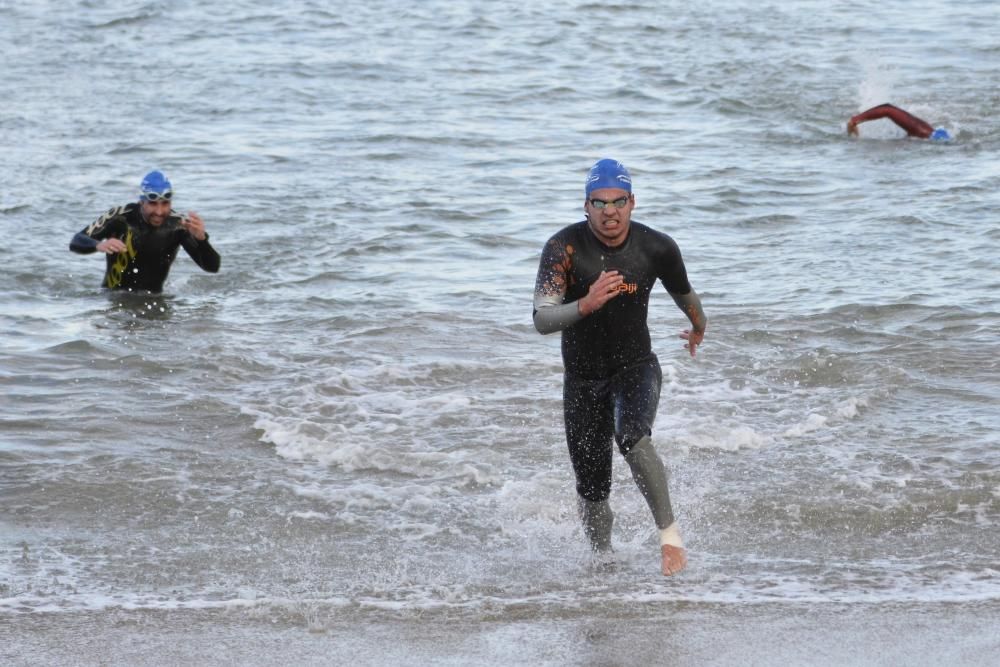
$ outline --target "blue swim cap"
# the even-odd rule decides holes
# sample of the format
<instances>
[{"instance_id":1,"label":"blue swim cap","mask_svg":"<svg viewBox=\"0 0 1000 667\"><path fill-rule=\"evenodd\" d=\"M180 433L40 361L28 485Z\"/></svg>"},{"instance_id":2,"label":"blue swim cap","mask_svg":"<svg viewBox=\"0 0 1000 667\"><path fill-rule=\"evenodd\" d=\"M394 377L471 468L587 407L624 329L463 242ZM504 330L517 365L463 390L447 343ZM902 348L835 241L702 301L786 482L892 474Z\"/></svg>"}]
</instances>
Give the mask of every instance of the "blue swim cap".
<instances>
[{"instance_id":1,"label":"blue swim cap","mask_svg":"<svg viewBox=\"0 0 1000 667\"><path fill-rule=\"evenodd\" d=\"M929 139L933 141L939 141L944 142L952 140L952 136L950 134L946 129L942 128L936 128L930 136Z\"/></svg>"},{"instance_id":2,"label":"blue swim cap","mask_svg":"<svg viewBox=\"0 0 1000 667\"><path fill-rule=\"evenodd\" d=\"M589 196L592 191L607 188L621 189L631 193L632 189L632 182L629 172L621 162L606 158L600 160L593 165L588 174L584 193Z\"/></svg>"},{"instance_id":3,"label":"blue swim cap","mask_svg":"<svg viewBox=\"0 0 1000 667\"><path fill-rule=\"evenodd\" d=\"M171 199L167 194L172 195L172 185L165 175L160 170L155 170L148 173L143 179L140 185L140 199L146 200ZM154 195L150 198L148 195Z\"/></svg>"}]
</instances>

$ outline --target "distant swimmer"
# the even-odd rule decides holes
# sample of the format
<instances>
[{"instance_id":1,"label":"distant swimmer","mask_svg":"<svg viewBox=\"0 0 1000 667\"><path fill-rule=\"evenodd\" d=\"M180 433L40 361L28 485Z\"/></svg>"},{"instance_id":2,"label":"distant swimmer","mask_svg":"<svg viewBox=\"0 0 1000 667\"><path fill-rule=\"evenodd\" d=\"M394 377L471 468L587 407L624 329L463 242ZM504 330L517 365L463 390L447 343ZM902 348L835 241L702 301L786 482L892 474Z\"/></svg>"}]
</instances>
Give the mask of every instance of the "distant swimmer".
<instances>
[{"instance_id":1,"label":"distant swimmer","mask_svg":"<svg viewBox=\"0 0 1000 667\"><path fill-rule=\"evenodd\" d=\"M584 208L587 219L565 227L546 242L536 277L533 318L536 329L543 334L560 331L564 374L563 402L565 431L578 494L578 506L585 534L596 552L610 552L613 515L608 501L612 485L613 439L630 467L633 478L649 506L659 532L662 574L672 575L684 569L688 559L669 497L666 470L650 439L660 397L662 371L652 348L647 319L649 297L658 279L689 319L692 327L681 334L692 357L703 340L707 322L700 299L690 285L680 250L672 237L630 219L635 203L629 171L620 162L604 158L593 165L586 179Z\"/></svg>"},{"instance_id":2,"label":"distant swimmer","mask_svg":"<svg viewBox=\"0 0 1000 667\"><path fill-rule=\"evenodd\" d=\"M173 190L170 182L161 171L151 171L143 179L140 185L139 201L111 209L92 224L74 236L69 249L79 254L106 253L106 269L102 286L107 288L160 293L180 246L206 272L217 273L222 259L209 242L204 222L198 214L192 211L182 215L172 209Z\"/></svg>"},{"instance_id":3,"label":"distant swimmer","mask_svg":"<svg viewBox=\"0 0 1000 667\"><path fill-rule=\"evenodd\" d=\"M847 124L847 131L850 136L858 136L857 126L861 123L878 119L887 118L905 131L909 136L938 141L949 141L953 138L946 129L942 128L935 129L927 122L902 109L891 104L886 103L871 108L850 118Z\"/></svg>"}]
</instances>

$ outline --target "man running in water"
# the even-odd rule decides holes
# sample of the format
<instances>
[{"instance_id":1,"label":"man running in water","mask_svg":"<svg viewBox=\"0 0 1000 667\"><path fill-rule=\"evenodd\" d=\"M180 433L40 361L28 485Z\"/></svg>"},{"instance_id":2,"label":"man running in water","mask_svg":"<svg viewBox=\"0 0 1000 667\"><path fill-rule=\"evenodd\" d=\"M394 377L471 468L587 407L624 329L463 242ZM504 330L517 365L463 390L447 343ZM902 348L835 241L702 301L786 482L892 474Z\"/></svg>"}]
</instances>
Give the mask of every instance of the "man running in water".
<instances>
[{"instance_id":1,"label":"man running in water","mask_svg":"<svg viewBox=\"0 0 1000 667\"><path fill-rule=\"evenodd\" d=\"M170 182L161 171L151 171L141 181L139 202L113 208L92 224L74 236L69 248L76 253L89 254L98 251L106 254L106 269L102 287L157 293L161 291L179 247L183 247L187 253L204 271L218 273L221 259L210 243L203 219L194 211L179 216L171 207L173 192Z\"/></svg>"},{"instance_id":2,"label":"man running in water","mask_svg":"<svg viewBox=\"0 0 1000 667\"><path fill-rule=\"evenodd\" d=\"M662 377L659 362L652 350L647 321L648 301L658 279L692 323L681 335L693 357L703 338L707 322L699 297L690 286L679 248L672 238L630 219L635 203L629 171L618 161L603 158L592 166L585 185L585 220L564 228L546 242L536 278L533 319L537 330L543 334L561 331L564 368L564 417L569 453L575 475L579 510L584 530L595 552L610 552L613 515L608 501L612 480L612 437L630 467L634 480L650 508L660 535L662 573L671 576L686 567L686 553L670 502L665 468L650 440L658 404Z\"/></svg>"},{"instance_id":3,"label":"man running in water","mask_svg":"<svg viewBox=\"0 0 1000 667\"><path fill-rule=\"evenodd\" d=\"M938 141L949 141L953 137L943 128L934 128L925 121L896 106L886 103L871 108L850 118L847 124L847 131L850 136L858 136L857 126L861 123L868 121L887 118L905 131L909 136Z\"/></svg>"}]
</instances>

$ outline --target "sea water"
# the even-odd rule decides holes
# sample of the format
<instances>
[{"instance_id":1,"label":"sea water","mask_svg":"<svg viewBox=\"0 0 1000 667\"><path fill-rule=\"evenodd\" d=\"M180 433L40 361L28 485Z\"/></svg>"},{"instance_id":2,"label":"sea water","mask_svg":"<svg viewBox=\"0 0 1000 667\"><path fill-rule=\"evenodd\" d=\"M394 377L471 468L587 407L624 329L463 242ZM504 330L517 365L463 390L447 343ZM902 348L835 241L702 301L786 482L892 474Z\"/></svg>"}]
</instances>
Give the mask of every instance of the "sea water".
<instances>
[{"instance_id":1,"label":"sea water","mask_svg":"<svg viewBox=\"0 0 1000 667\"><path fill-rule=\"evenodd\" d=\"M0 299L0 659L6 664L496 664L876 664L991 664L1000 648L1000 529L1000 272L997 6L991 2L783 3L394 2L273 4L244 0L228 3L0 2L0 184L0 258L5 286ZM656 535L647 509L617 454L611 503L616 515L613 562L594 562L580 532L563 428L559 336L539 336L530 322L534 278L542 245L555 231L582 218L584 175L600 157L616 157L632 169L637 203L634 218L675 238L710 321L704 344L691 359L677 334L688 324L663 289L653 290L648 321L665 379L653 440L664 461L691 564L679 577L660 577ZM109 294L99 288L104 259L70 253L68 240L110 207L134 201L142 174L162 168L174 182L176 209L199 211L223 262L219 275L203 273L181 252L161 296ZM864 124L859 139L846 137L846 118L881 101L897 104L957 136L947 146L909 139L887 121Z\"/></svg>"}]
</instances>

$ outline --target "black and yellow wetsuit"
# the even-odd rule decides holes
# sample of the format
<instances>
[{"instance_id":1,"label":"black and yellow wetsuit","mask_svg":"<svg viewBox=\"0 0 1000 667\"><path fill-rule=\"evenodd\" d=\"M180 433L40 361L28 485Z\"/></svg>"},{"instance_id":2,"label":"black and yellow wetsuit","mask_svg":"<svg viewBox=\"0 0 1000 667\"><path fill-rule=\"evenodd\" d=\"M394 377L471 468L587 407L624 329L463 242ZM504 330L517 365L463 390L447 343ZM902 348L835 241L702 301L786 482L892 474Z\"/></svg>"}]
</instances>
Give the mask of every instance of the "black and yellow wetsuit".
<instances>
[{"instance_id":1,"label":"black and yellow wetsuit","mask_svg":"<svg viewBox=\"0 0 1000 667\"><path fill-rule=\"evenodd\" d=\"M205 271L214 273L219 270L221 258L207 239L199 241L180 225L181 217L173 211L160 226L154 226L143 220L140 203L131 203L110 210L91 225L75 235L70 244L70 250L82 254L95 253L99 241L110 238L118 238L126 244L126 250L120 253L106 255L107 265L102 286L114 289L143 290L155 293L161 292L179 247L183 247L189 256Z\"/></svg>"}]
</instances>

